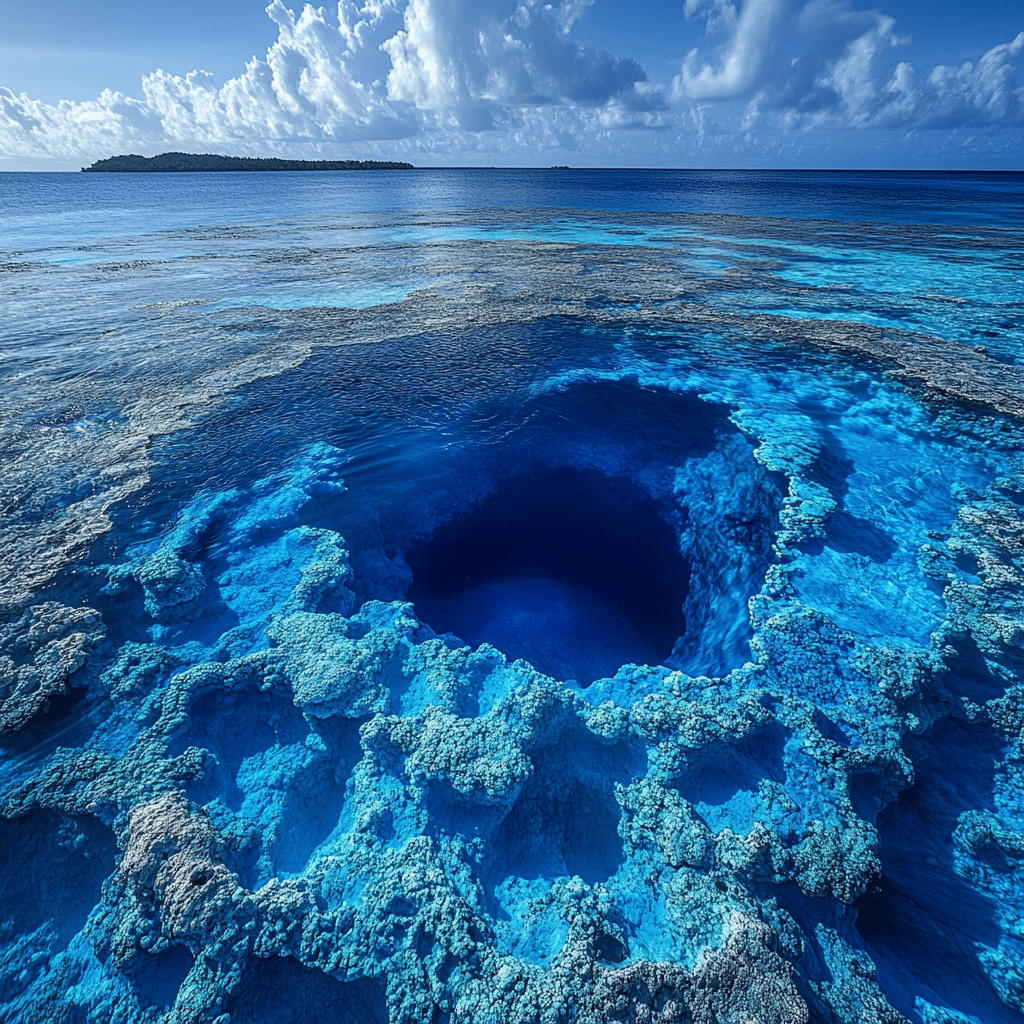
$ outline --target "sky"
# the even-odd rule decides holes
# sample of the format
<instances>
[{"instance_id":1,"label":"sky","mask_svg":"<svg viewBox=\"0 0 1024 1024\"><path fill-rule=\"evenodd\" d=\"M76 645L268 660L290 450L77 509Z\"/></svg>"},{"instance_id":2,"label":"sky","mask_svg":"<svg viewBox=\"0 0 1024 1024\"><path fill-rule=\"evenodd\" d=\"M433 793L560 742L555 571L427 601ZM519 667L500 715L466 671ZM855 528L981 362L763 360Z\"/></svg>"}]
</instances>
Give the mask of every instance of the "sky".
<instances>
[{"instance_id":1,"label":"sky","mask_svg":"<svg viewBox=\"0 0 1024 1024\"><path fill-rule=\"evenodd\" d=\"M385 0L349 0L323 7L251 0L130 0L0 0L0 170L69 170L121 152L149 155L170 150L308 158L397 158L422 166L447 165L1024 169L1024 5L1018 0L881 0L876 8L855 0Z\"/></svg>"}]
</instances>

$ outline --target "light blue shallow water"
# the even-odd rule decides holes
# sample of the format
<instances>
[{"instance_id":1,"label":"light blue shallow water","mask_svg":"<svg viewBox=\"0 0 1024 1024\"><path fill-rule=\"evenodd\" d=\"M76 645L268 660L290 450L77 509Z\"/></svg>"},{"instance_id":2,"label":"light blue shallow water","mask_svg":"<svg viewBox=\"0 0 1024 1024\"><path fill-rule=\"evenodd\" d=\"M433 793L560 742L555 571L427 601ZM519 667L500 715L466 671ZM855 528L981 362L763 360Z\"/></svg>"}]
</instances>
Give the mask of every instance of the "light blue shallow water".
<instances>
[{"instance_id":1,"label":"light blue shallow water","mask_svg":"<svg viewBox=\"0 0 1024 1024\"><path fill-rule=\"evenodd\" d=\"M1023 177L1016 175L454 170L327 174L3 175L2 599L0 634L0 1019L159 1021L587 1021L668 1020L1017 1021L1024 1012L1024 771L1019 737L1024 691Z\"/></svg>"}]
</instances>

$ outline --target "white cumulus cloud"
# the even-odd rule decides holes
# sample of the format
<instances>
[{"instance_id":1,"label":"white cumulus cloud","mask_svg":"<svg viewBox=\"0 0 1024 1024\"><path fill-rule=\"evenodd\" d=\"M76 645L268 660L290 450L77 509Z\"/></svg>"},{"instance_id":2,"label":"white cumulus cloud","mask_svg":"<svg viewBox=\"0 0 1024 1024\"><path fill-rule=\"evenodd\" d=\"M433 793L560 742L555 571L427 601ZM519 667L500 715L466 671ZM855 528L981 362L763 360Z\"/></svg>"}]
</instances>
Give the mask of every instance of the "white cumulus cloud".
<instances>
[{"instance_id":1,"label":"white cumulus cloud","mask_svg":"<svg viewBox=\"0 0 1024 1024\"><path fill-rule=\"evenodd\" d=\"M1011 121L1018 124L1024 121L1024 86L1016 85L1016 68L1010 63L1024 51L1024 30L1011 42L994 46L982 56L976 66L969 62L957 67L938 66L933 69L922 89L926 96L925 115L926 123L936 126L967 124L982 124L993 121Z\"/></svg>"},{"instance_id":2,"label":"white cumulus cloud","mask_svg":"<svg viewBox=\"0 0 1024 1024\"><path fill-rule=\"evenodd\" d=\"M920 76L911 63L898 57L911 40L899 33L895 19L878 10L856 10L848 0L811 0L803 4L789 0L685 0L686 16L704 20L707 46L690 50L672 84L671 97L677 105L719 103L722 122L730 120L729 103L744 102L745 108L735 123L744 131L758 124L793 130L816 128L956 127L965 124L1014 124L1024 116L1024 90L1017 85L1014 61L1024 49L1024 33L985 52L978 62L955 67L938 66Z\"/></svg>"},{"instance_id":3,"label":"white cumulus cloud","mask_svg":"<svg viewBox=\"0 0 1024 1024\"><path fill-rule=\"evenodd\" d=\"M570 0L555 4L532 0L409 0L402 29L380 46L391 57L392 67L387 78L389 96L422 109L456 111L464 127L476 130L490 127L494 107L566 104L597 108L611 103L631 109L651 110L660 105L658 95L646 87L646 73L634 60L621 60L572 39L568 32L587 5Z\"/></svg>"},{"instance_id":4,"label":"white cumulus cloud","mask_svg":"<svg viewBox=\"0 0 1024 1024\"><path fill-rule=\"evenodd\" d=\"M721 49L715 64L700 60L697 48L690 50L683 64L681 72L673 81L673 96L677 99L729 99L742 95L759 83L784 38L784 29L790 12L786 0L747 0L738 14L735 5L721 0L687 0L685 11L690 18L704 13L709 37L725 31L729 33L728 41Z\"/></svg>"},{"instance_id":5,"label":"white cumulus cloud","mask_svg":"<svg viewBox=\"0 0 1024 1024\"><path fill-rule=\"evenodd\" d=\"M107 90L93 101L49 104L0 88L0 158L85 163L116 153L182 150L302 156L437 156L447 161L487 156L532 159L555 150L582 152L592 159L654 156L660 162L711 151L734 154L851 129L953 132L966 125L1006 132L1024 121L1024 91L1018 83L1015 63L1024 49L1024 34L989 49L972 63L915 69L899 25L881 10L857 10L851 0L682 0L692 30L702 35L667 88L649 81L641 65L578 42L571 33L593 0L343 0L332 10L274 0L265 8L279 35L267 52L225 83L200 70L181 77L158 70L143 77L139 98Z\"/></svg>"},{"instance_id":6,"label":"white cumulus cloud","mask_svg":"<svg viewBox=\"0 0 1024 1024\"><path fill-rule=\"evenodd\" d=\"M263 58L249 62L243 73L221 85L201 70L182 77L157 71L142 78L142 100L107 91L94 102L49 105L0 89L0 143L7 154L93 157L115 151L172 146L229 146L236 152L295 151L296 147L319 149L337 144L382 144L429 135L456 150L474 147L468 134L497 128L514 136L538 120L523 113L533 108L562 107L560 134L578 136L611 128L656 127L665 104L661 90L649 83L641 66L574 41L569 30L589 4L576 0L366 0L363 4L342 0L333 17L307 4L297 13L276 0L265 9L278 28L278 38Z\"/></svg>"}]
</instances>

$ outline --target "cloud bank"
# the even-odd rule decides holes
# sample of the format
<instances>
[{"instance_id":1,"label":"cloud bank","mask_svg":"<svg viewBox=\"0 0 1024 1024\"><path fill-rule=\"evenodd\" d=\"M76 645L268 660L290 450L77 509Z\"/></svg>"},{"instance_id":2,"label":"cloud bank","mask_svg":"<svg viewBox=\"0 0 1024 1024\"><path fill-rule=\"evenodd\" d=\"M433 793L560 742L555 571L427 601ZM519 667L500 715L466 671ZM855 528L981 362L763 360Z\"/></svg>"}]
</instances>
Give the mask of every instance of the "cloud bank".
<instances>
[{"instance_id":1,"label":"cloud bank","mask_svg":"<svg viewBox=\"0 0 1024 1024\"><path fill-rule=\"evenodd\" d=\"M329 155L527 156L562 151L594 156L622 153L698 153L702 147L752 144L755 132L786 133L788 139L848 130L1004 130L1024 124L1024 88L1018 86L1015 63L1024 48L1024 33L985 52L977 62L919 71L901 56L908 46L891 17L834 0L685 0L685 14L702 34L701 45L690 50L671 84L652 84L640 64L577 42L571 31L592 0L388 0L342 1L332 13L306 5L297 13L276 0L265 9L278 28L278 41L236 77L220 85L202 70L180 77L158 70L142 78L142 99L107 90L93 101L47 104L0 88L0 149L7 158L87 161L120 152L154 153L164 149L215 150L240 154Z\"/></svg>"},{"instance_id":2,"label":"cloud bank","mask_svg":"<svg viewBox=\"0 0 1024 1024\"><path fill-rule=\"evenodd\" d=\"M836 0L812 0L802 6L785 0L749 0L739 9L727 0L686 0L687 17L705 19L707 36L712 39L725 28L728 36L712 55L701 55L696 48L689 52L670 90L674 102L749 99L745 124L773 113L775 124L787 127L951 127L997 123L1024 124L1024 88L1017 87L1014 61L1024 49L1024 31L1011 42L993 46L975 65L968 62L959 67L938 66L921 79L908 61L894 62L892 57L911 42L897 33L895 20L877 10L859 12Z\"/></svg>"}]
</instances>

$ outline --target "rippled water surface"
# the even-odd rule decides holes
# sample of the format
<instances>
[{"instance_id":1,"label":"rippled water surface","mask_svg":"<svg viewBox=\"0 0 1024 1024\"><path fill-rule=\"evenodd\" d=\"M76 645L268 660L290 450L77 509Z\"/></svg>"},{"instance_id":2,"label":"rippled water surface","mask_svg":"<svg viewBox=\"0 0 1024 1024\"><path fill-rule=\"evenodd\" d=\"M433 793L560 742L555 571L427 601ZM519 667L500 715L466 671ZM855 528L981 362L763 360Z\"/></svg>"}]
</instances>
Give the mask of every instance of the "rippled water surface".
<instances>
[{"instance_id":1,"label":"rippled water surface","mask_svg":"<svg viewBox=\"0 0 1024 1024\"><path fill-rule=\"evenodd\" d=\"M3 175L0 597L0 1020L244 1022L899 1021L939 1024L1024 1021L1024 719L1024 176L1004 174L511 170L307 173Z\"/></svg>"}]
</instances>

